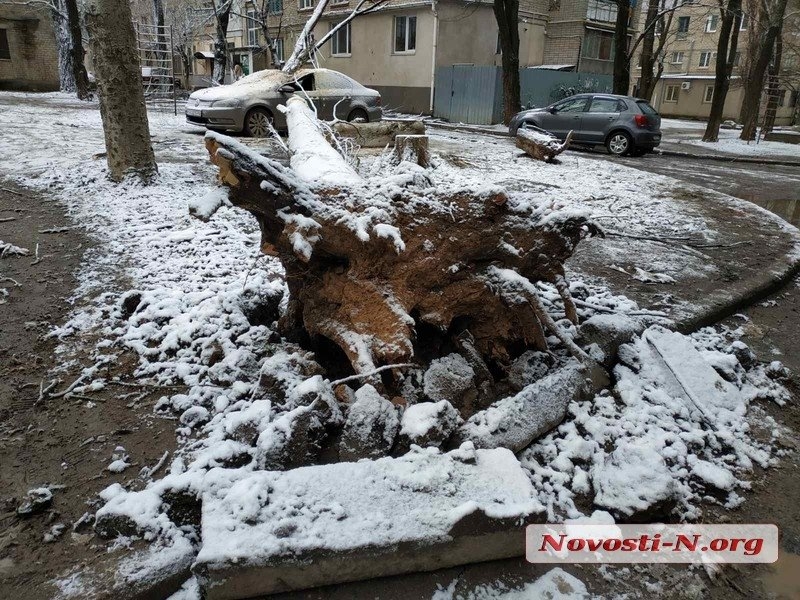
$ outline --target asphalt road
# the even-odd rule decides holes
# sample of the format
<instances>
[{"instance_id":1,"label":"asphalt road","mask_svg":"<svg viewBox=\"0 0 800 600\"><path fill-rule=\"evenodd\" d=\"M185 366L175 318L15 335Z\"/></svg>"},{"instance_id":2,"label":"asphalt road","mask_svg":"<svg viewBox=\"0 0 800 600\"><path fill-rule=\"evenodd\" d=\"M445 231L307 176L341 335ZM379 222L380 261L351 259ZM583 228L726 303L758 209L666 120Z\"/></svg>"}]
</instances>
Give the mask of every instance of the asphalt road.
<instances>
[{"instance_id":1,"label":"asphalt road","mask_svg":"<svg viewBox=\"0 0 800 600\"><path fill-rule=\"evenodd\" d=\"M629 158L615 159L631 167L676 178L753 202L780 216L796 226L800 226L800 167L791 166L769 165L666 156L648 155L640 158Z\"/></svg>"}]
</instances>

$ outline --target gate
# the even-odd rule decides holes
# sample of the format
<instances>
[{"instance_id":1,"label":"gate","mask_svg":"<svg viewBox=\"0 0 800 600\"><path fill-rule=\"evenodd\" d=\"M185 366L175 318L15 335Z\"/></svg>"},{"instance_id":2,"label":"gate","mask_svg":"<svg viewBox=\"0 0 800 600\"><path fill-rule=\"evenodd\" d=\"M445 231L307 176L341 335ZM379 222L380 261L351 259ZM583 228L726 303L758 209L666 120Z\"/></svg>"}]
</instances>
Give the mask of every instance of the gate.
<instances>
[{"instance_id":1,"label":"gate","mask_svg":"<svg viewBox=\"0 0 800 600\"><path fill-rule=\"evenodd\" d=\"M141 73L145 99L150 104L162 106L167 102L171 103L174 114L177 115L177 98L176 81L174 71L172 27L134 23L135 27L137 43L137 49L140 59Z\"/></svg>"},{"instance_id":2,"label":"gate","mask_svg":"<svg viewBox=\"0 0 800 600\"><path fill-rule=\"evenodd\" d=\"M498 121L502 110L502 92L501 71L498 67L492 66L455 65L448 67L439 67L436 71L434 97L434 116L450 121L477 124L491 124Z\"/></svg>"}]
</instances>

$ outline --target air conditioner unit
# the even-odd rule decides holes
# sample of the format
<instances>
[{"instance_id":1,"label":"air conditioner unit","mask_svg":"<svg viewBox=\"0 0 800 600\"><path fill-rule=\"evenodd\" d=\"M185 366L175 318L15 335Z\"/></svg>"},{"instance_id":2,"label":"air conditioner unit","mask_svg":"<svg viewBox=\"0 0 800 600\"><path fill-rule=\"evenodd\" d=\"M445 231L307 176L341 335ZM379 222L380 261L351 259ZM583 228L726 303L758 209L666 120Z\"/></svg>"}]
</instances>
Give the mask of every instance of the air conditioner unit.
<instances>
[{"instance_id":1,"label":"air conditioner unit","mask_svg":"<svg viewBox=\"0 0 800 600\"><path fill-rule=\"evenodd\" d=\"M687 81L681 83L681 89L684 90L690 90L691 88L691 82Z\"/></svg>"}]
</instances>

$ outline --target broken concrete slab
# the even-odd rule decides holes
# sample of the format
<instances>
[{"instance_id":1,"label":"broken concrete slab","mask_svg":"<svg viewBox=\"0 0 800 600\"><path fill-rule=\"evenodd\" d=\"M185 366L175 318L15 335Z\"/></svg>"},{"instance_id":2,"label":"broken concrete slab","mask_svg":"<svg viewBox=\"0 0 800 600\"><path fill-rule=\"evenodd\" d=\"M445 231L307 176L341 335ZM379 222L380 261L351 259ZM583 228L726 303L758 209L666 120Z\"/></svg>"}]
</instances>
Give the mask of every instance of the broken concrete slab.
<instances>
[{"instance_id":1,"label":"broken concrete slab","mask_svg":"<svg viewBox=\"0 0 800 600\"><path fill-rule=\"evenodd\" d=\"M616 359L618 348L623 344L628 343L638 334L644 330L644 324L641 320L620 314L595 314L580 325L580 334L584 341L585 345L595 344L602 356L594 356L590 348L590 354L605 366L610 367Z\"/></svg>"},{"instance_id":2,"label":"broken concrete slab","mask_svg":"<svg viewBox=\"0 0 800 600\"><path fill-rule=\"evenodd\" d=\"M517 453L564 420L569 402L583 398L607 385L608 381L603 377L593 377L587 368L576 360L571 360L567 365L526 387L515 395L499 400L488 408L473 415L456 433L455 438L457 442L472 441L478 448L489 448L506 447Z\"/></svg>"},{"instance_id":3,"label":"broken concrete slab","mask_svg":"<svg viewBox=\"0 0 800 600\"><path fill-rule=\"evenodd\" d=\"M307 467L284 472L255 472L231 481L231 472L218 468L206 474L220 483L203 496L202 547L193 568L207 600L221 600L253 597L266 594L509 557L524 554L524 524L544 519L544 510L527 475L513 454L505 449L477 450L469 443L447 454L434 449L414 450L404 457Z\"/></svg>"},{"instance_id":4,"label":"broken concrete slab","mask_svg":"<svg viewBox=\"0 0 800 600\"><path fill-rule=\"evenodd\" d=\"M377 458L388 455L394 443L400 423L394 405L386 399L370 384L366 384L355 392L355 402L349 407L339 446L339 460L344 461L355 461L366 458Z\"/></svg>"},{"instance_id":5,"label":"broken concrete slab","mask_svg":"<svg viewBox=\"0 0 800 600\"><path fill-rule=\"evenodd\" d=\"M456 429L462 422L458 412L448 401L444 400L435 403L425 402L410 406L404 411L400 424L400 433L396 453L405 453L412 444L422 447L430 446L439 448L448 440Z\"/></svg>"},{"instance_id":6,"label":"broken concrete slab","mask_svg":"<svg viewBox=\"0 0 800 600\"><path fill-rule=\"evenodd\" d=\"M334 132L344 138L349 138L362 148L383 148L394 143L397 135L425 135L425 124L419 120L399 120L385 121L370 123L362 123L339 121L335 122L332 127Z\"/></svg>"}]
</instances>

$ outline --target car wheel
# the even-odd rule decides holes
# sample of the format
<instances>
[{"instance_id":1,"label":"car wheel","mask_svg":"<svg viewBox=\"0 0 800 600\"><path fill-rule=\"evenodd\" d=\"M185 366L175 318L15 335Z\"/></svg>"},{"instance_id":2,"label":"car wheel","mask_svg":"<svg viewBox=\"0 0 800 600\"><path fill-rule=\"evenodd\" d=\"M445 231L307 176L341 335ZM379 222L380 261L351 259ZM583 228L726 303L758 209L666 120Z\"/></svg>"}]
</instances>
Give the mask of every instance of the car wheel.
<instances>
[{"instance_id":1,"label":"car wheel","mask_svg":"<svg viewBox=\"0 0 800 600\"><path fill-rule=\"evenodd\" d=\"M254 108L248 112L245 118L244 129L245 134L251 137L261 138L271 136L273 117L267 110L260 108Z\"/></svg>"},{"instance_id":2,"label":"car wheel","mask_svg":"<svg viewBox=\"0 0 800 600\"><path fill-rule=\"evenodd\" d=\"M623 156L629 153L632 148L632 139L628 134L622 131L618 131L612 133L608 138L606 142L606 146L609 152L610 153L617 156Z\"/></svg>"},{"instance_id":3,"label":"car wheel","mask_svg":"<svg viewBox=\"0 0 800 600\"><path fill-rule=\"evenodd\" d=\"M369 120L368 115L366 111L360 108L356 108L350 112L347 118L347 121L352 122L360 120L364 122L368 122Z\"/></svg>"}]
</instances>

